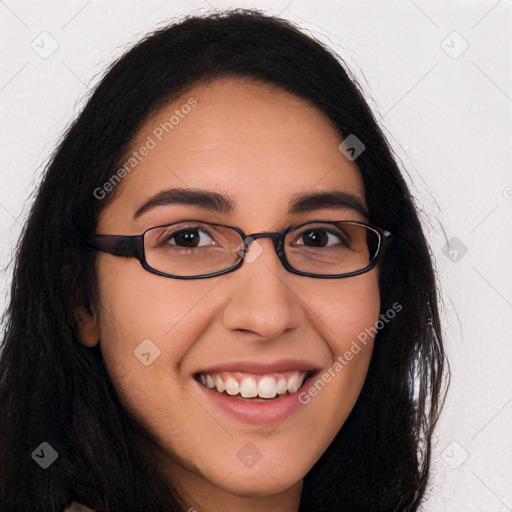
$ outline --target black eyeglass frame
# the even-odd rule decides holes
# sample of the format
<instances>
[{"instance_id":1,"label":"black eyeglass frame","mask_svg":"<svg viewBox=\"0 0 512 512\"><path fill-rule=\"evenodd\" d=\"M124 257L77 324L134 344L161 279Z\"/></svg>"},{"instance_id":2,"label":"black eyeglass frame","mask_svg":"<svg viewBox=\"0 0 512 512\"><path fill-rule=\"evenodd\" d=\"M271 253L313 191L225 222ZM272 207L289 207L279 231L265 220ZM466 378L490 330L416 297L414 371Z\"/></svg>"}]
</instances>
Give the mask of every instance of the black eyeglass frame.
<instances>
[{"instance_id":1,"label":"black eyeglass frame","mask_svg":"<svg viewBox=\"0 0 512 512\"><path fill-rule=\"evenodd\" d=\"M392 233L373 224L365 222L348 220L337 221L311 220L302 224L289 226L280 232L263 232L246 235L243 230L235 226L221 224L195 220L188 220L183 222L196 222L202 224L229 228L237 232L240 236L244 245L244 255L247 251L251 242L260 238L270 238L273 242L276 253L281 263L286 270L295 274L313 278L332 279L355 276L368 272L374 267L394 238ZM317 274L298 270L289 264L284 249L284 241L287 234L291 231L313 223L332 224L336 225L341 222L361 226L371 230L378 235L378 246L372 259L367 266L360 270L339 274ZM144 269L151 273L165 277L180 279L200 279L218 276L232 272L241 267L245 259L241 254L238 263L224 269L208 273L191 276L183 276L162 272L150 266L146 259L144 247L144 237L147 232L155 229L169 227L180 222L150 227L140 235L124 235L93 234L86 237L84 245L87 247L121 257L134 257L138 259Z\"/></svg>"}]
</instances>

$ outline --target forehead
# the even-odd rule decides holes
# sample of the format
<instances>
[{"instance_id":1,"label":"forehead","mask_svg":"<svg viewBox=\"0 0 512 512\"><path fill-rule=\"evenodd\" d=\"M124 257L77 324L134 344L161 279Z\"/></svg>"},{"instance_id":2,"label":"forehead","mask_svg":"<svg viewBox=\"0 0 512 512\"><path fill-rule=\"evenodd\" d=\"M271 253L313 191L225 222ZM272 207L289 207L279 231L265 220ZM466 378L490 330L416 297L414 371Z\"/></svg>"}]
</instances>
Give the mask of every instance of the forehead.
<instances>
[{"instance_id":1,"label":"forehead","mask_svg":"<svg viewBox=\"0 0 512 512\"><path fill-rule=\"evenodd\" d=\"M167 188L185 188L211 190L228 195L234 200L235 212L244 215L260 211L262 217L281 214L292 196L317 189L336 189L356 195L364 205L364 189L361 176L355 163L345 158L338 149L342 137L328 117L306 100L273 85L236 78L222 78L207 84L197 85L161 109L144 123L134 139L125 161L134 164L118 186L114 200L105 210L133 215L148 198Z\"/></svg>"}]
</instances>

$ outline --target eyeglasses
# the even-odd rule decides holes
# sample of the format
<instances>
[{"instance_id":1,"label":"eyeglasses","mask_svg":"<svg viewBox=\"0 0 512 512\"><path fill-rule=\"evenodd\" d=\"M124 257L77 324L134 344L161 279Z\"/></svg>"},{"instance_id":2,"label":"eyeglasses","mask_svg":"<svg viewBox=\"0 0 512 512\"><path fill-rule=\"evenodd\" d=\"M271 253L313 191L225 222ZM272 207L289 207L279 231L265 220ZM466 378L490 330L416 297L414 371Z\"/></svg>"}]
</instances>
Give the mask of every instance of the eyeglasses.
<instances>
[{"instance_id":1,"label":"eyeglasses","mask_svg":"<svg viewBox=\"0 0 512 512\"><path fill-rule=\"evenodd\" d=\"M118 256L137 258L145 270L161 276L180 279L195 279L213 277L228 273L240 268L245 259L250 263L249 249L252 242L260 238L270 238L273 242L275 250L284 268L291 273L314 278L341 278L363 274L373 268L392 238L392 234L388 231L371 224L357 221L310 221L297 226L290 226L280 232L263 232L247 235L238 227L192 220L151 228L137 236L93 234L87 237L86 243L88 247ZM257 245L256 251L262 252L261 246Z\"/></svg>"}]
</instances>

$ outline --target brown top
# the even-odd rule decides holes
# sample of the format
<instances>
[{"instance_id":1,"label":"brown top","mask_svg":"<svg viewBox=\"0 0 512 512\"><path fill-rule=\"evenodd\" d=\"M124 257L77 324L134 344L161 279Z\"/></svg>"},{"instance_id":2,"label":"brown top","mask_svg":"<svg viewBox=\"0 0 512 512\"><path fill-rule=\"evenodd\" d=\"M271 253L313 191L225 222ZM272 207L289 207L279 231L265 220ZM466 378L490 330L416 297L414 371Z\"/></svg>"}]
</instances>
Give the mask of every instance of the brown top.
<instances>
[{"instance_id":1,"label":"brown top","mask_svg":"<svg viewBox=\"0 0 512 512\"><path fill-rule=\"evenodd\" d=\"M78 501L74 501L62 512L96 512L95 510L77 502Z\"/></svg>"}]
</instances>

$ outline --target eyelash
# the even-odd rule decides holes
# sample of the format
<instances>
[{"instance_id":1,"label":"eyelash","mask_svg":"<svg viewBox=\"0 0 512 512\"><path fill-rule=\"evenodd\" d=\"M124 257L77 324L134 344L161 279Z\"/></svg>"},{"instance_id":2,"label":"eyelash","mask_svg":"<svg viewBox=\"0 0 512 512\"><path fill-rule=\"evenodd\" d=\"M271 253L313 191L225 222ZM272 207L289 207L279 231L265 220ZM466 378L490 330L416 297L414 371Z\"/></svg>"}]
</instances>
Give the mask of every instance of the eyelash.
<instances>
[{"instance_id":1,"label":"eyelash","mask_svg":"<svg viewBox=\"0 0 512 512\"><path fill-rule=\"evenodd\" d=\"M214 239L214 237L209 229L201 225L195 226L185 226L175 231L172 231L168 236L164 236L158 244L158 247L162 247L162 246L167 244L170 240L178 234L184 231L191 230L196 230L199 232L203 232L207 234L210 238ZM190 249L188 248L182 248L185 249Z\"/></svg>"},{"instance_id":2,"label":"eyelash","mask_svg":"<svg viewBox=\"0 0 512 512\"><path fill-rule=\"evenodd\" d=\"M205 225L197 224L199 225L188 226L184 226L177 230L171 232L168 236L164 236L158 243L157 247L162 247L168 244L174 250L178 250L181 252L185 252L192 251L196 247L184 247L173 244L169 244L169 241L180 233L188 230L193 231L202 232L215 241L215 237L210 229L208 229ZM327 227L322 228L318 227L319 228L310 228L298 233L298 234L295 240L299 239L312 231L318 231L320 230L326 233L334 236L338 239L340 243L349 248L349 243L347 243L346 236L342 236L342 232L327 228ZM298 244L306 247L306 243Z\"/></svg>"}]
</instances>

